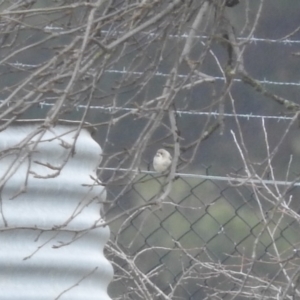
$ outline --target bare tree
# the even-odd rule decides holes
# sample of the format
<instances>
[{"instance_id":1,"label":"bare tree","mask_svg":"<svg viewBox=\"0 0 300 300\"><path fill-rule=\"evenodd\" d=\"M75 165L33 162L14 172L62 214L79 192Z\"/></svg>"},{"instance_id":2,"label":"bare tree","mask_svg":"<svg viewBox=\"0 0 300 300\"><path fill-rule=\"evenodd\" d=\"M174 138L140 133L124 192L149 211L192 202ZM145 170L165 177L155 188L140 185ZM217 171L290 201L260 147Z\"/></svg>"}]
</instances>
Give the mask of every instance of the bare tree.
<instances>
[{"instance_id":1,"label":"bare tree","mask_svg":"<svg viewBox=\"0 0 300 300\"><path fill-rule=\"evenodd\" d=\"M106 255L114 265L115 275L110 291L114 299L298 299L300 291L298 287L299 275L298 245L300 241L295 232L299 226L298 208L294 201L297 196L298 176L293 168L295 158L288 153L286 142L297 126L299 105L289 92L274 89L253 72L252 64L258 68L260 62L253 62L255 34L263 23L263 13L272 6L264 1L194 0L137 0L45 1L0 1L0 48L1 98L0 107L1 131L8 129L19 119L40 119L37 127L18 147L2 151L1 158L16 152L19 159L30 158L44 134L66 119L78 121L72 145L60 143L69 151L64 161L58 166L46 164L51 171L44 179L58 177L76 151L76 141L82 129L96 128L95 138L103 149L101 166L96 176L90 176L92 183L82 184L88 187L99 186L107 188L108 196L102 203L102 220L81 231L76 230L77 238L88 231L109 225L113 234L106 248ZM152 170L152 157L158 148L165 148L173 154L169 172L160 175ZM261 112L253 131L249 135L244 120L258 105ZM272 113L288 122L277 130L262 115L271 106ZM271 43L286 41L300 33L297 25L282 37L264 41ZM206 157L214 156L215 170L210 171L210 163L198 162L202 150L208 153ZM36 175L29 166L24 184L16 196L25 192L28 178ZM0 192L6 182L7 172L1 180ZM259 98L261 104L255 104L252 98ZM246 108L242 116L241 102ZM211 149L204 150L206 142ZM45 232L47 228L35 228ZM18 172L18 163L13 172Z\"/></svg>"}]
</instances>

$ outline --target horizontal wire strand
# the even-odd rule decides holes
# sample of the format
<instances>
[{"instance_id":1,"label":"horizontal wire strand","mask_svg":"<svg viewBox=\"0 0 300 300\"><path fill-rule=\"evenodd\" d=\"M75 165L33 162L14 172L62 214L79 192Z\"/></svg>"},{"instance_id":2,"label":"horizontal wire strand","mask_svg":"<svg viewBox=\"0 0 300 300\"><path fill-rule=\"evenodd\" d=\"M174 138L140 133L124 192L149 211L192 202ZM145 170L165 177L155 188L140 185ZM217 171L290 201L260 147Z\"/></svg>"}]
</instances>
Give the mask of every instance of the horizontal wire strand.
<instances>
[{"instance_id":1,"label":"horizontal wire strand","mask_svg":"<svg viewBox=\"0 0 300 300\"><path fill-rule=\"evenodd\" d=\"M220 116L235 118L235 117L248 119L248 120L252 118L267 119L273 119L278 121L283 120L292 120L293 118L294 117L282 116L267 115L245 114L239 114L223 113L223 114L216 112L207 112L187 111L177 110L176 113L179 116L187 115L198 116L212 116L216 118ZM121 107L107 106L97 106L89 105L91 106L81 105L77 105L76 108L79 109L97 109L101 110L106 111L109 113L115 113L123 111L126 112L138 112L139 110L140 109L132 108ZM38 103L42 109L44 105L45 106L51 106L56 105L52 103L42 102Z\"/></svg>"},{"instance_id":2,"label":"horizontal wire strand","mask_svg":"<svg viewBox=\"0 0 300 300\"><path fill-rule=\"evenodd\" d=\"M236 182L234 183L239 183L244 184L242 183L255 184L275 185L282 186L300 186L300 182L283 181L277 180L267 180L253 179L245 178L220 176L204 175L200 174L182 173L176 173L175 176L177 176L185 178L191 178L207 180L218 181L225 181L231 183ZM131 172L135 173L144 174L154 175L156 174L161 175L161 174L154 171L142 170L135 170L123 168L101 168L101 167L97 169L100 170L119 172Z\"/></svg>"},{"instance_id":3,"label":"horizontal wire strand","mask_svg":"<svg viewBox=\"0 0 300 300\"><path fill-rule=\"evenodd\" d=\"M262 38L258 38L253 36L249 38L247 37L237 37L237 40L242 41L249 41L253 43L275 43L287 45L296 44L300 44L300 40L294 39L296 40L288 39L281 39L283 38L276 39ZM66 30L65 28L61 27L50 26L46 26L45 25L44 30L57 32L58 31L62 31ZM179 35L175 34L171 34L167 36L171 39L185 39L190 35L186 33ZM106 34L110 33L112 36L124 34L124 32L122 31L118 31L114 32L113 30L101 30L101 34ZM139 32L149 37L159 36L158 34L151 32L143 32ZM196 35L192 37L195 39L208 39L211 37L204 35Z\"/></svg>"},{"instance_id":4,"label":"horizontal wire strand","mask_svg":"<svg viewBox=\"0 0 300 300\"><path fill-rule=\"evenodd\" d=\"M292 82L272 81L264 79L262 80L256 80L261 84L269 85L288 86L300 86L300 82ZM121 70L109 69L104 71L105 73L118 74L122 74L122 75L126 74L130 74L134 75L141 76L145 73L144 72L134 71L128 71L125 69ZM14 63L10 63L10 65L12 65L16 67L31 68L36 68L40 66L41 66L41 64L37 65L20 63L21 62L16 62ZM159 72L155 72L153 76L164 77L169 77L170 74L166 73ZM209 78L216 80L225 81L224 77L214 76L208 75ZM177 77L180 78L186 78L191 75L183 74L178 74ZM243 80L235 78L237 79L233 79L234 82L243 82L241 81ZM93 71L93 69L90 70ZM198 77L201 78L201 76Z\"/></svg>"}]
</instances>

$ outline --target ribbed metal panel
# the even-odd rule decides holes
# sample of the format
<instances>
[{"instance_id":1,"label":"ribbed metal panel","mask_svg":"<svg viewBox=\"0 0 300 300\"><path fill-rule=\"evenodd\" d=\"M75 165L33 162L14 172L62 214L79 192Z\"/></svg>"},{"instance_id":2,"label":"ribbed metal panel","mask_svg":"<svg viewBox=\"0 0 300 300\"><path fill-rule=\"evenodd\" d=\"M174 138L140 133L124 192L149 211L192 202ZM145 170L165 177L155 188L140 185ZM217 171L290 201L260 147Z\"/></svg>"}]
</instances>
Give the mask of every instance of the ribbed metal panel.
<instances>
[{"instance_id":1,"label":"ribbed metal panel","mask_svg":"<svg viewBox=\"0 0 300 300\"><path fill-rule=\"evenodd\" d=\"M5 177L5 184L1 191L0 240L0 299L26 299L30 300L57 299L83 300L94 299L104 300L110 299L106 293L107 287L112 278L112 267L103 255L103 248L109 237L109 227L88 230L85 234L73 232L88 229L100 220L101 201L105 200L106 194L102 185L92 186L94 182L90 176L96 178L96 171L101 159L101 148L92 138L88 130L82 129L76 141L74 155L68 156L70 150L69 146L73 144L77 126L67 123L59 125L45 131L42 138L40 133L34 136L28 144L19 151L19 144L40 126L38 122L18 122L0 133L0 185ZM59 175L52 178L38 178L53 175L56 171L54 167L58 167L66 163ZM29 157L27 153L41 136L40 141ZM16 149L8 155L2 150ZM24 192L17 195L23 186ZM46 229L44 231L29 228Z\"/></svg>"}]
</instances>

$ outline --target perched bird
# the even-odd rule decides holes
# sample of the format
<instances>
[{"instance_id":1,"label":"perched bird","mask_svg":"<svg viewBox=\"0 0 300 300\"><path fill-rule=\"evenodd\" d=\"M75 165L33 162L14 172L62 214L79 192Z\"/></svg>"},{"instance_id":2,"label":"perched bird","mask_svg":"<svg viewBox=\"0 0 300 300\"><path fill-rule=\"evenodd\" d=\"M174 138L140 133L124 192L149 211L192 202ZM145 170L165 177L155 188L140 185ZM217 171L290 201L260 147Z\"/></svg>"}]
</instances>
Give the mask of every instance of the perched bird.
<instances>
[{"instance_id":1,"label":"perched bird","mask_svg":"<svg viewBox=\"0 0 300 300\"><path fill-rule=\"evenodd\" d=\"M153 164L154 170L160 173L162 173L166 171L170 166L172 161L172 157L168 151L164 149L159 149L154 157L153 162Z\"/></svg>"}]
</instances>

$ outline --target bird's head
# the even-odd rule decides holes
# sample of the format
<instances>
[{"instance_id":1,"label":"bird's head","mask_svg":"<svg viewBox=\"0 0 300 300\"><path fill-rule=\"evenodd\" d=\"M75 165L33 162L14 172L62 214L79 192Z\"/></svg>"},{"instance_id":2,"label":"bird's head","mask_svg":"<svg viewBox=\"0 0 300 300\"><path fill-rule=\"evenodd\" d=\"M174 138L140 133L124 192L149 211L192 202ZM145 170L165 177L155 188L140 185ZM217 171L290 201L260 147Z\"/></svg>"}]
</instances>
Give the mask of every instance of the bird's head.
<instances>
[{"instance_id":1,"label":"bird's head","mask_svg":"<svg viewBox=\"0 0 300 300\"><path fill-rule=\"evenodd\" d=\"M164 149L159 149L156 153L155 157L167 158L171 158L170 153Z\"/></svg>"}]
</instances>

